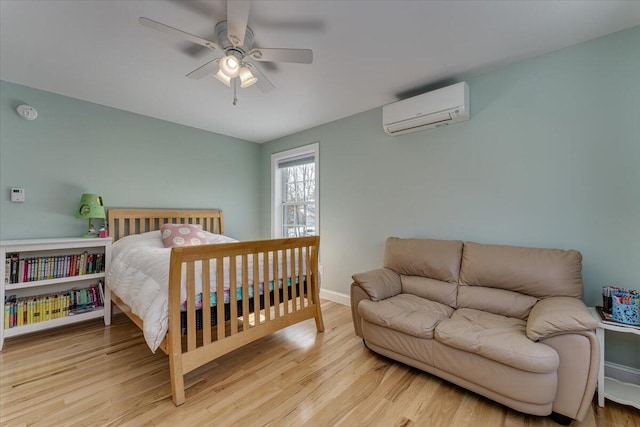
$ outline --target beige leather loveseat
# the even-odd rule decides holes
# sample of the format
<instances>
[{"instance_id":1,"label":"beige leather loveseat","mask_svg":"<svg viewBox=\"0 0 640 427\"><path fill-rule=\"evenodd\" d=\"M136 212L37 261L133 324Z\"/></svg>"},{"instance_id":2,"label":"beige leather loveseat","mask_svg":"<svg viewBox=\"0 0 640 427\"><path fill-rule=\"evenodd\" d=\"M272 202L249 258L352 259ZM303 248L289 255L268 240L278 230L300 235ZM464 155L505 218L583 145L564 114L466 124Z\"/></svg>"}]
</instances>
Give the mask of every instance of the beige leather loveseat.
<instances>
[{"instance_id":1,"label":"beige leather loveseat","mask_svg":"<svg viewBox=\"0 0 640 427\"><path fill-rule=\"evenodd\" d=\"M352 313L356 334L364 339L366 346L375 352L425 371L519 411L536 415L552 415L556 421L567 423L572 419L583 420L595 390L599 359L599 349L595 334L596 323L581 300L583 291L581 254L574 250L540 249L453 241L392 238L387 239L384 257L384 268L354 275L351 290Z\"/></svg>"}]
</instances>

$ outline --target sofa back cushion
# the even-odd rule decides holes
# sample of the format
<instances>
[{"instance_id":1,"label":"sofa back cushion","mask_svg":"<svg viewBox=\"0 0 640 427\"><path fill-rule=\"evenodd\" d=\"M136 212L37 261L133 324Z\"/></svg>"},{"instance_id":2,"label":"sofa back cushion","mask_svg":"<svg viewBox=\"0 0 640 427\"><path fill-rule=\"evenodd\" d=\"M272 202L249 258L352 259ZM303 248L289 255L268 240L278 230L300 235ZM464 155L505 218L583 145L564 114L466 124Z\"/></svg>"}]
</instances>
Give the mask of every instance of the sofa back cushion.
<instances>
[{"instance_id":1,"label":"sofa back cushion","mask_svg":"<svg viewBox=\"0 0 640 427\"><path fill-rule=\"evenodd\" d=\"M468 308L485 311L495 314L526 320L533 306L538 302L537 298L517 292L493 288L474 286L460 286L457 298L457 304L456 308Z\"/></svg>"},{"instance_id":2,"label":"sofa back cushion","mask_svg":"<svg viewBox=\"0 0 640 427\"><path fill-rule=\"evenodd\" d=\"M463 243L459 241L452 241L428 239L404 239L389 237L386 243L384 261L384 266L401 275L402 293L417 295L455 308Z\"/></svg>"},{"instance_id":3,"label":"sofa back cushion","mask_svg":"<svg viewBox=\"0 0 640 427\"><path fill-rule=\"evenodd\" d=\"M456 308L457 304L456 301L458 285L428 278L420 276L413 276L401 275L401 281L402 293L411 294L434 301Z\"/></svg>"},{"instance_id":4,"label":"sofa back cushion","mask_svg":"<svg viewBox=\"0 0 640 427\"><path fill-rule=\"evenodd\" d=\"M428 239L402 239L394 237L389 237L386 242L384 258L384 267L391 269L401 275L414 276L419 276L450 283L458 284L460 265L463 243L459 241L452 241Z\"/></svg>"},{"instance_id":5,"label":"sofa back cushion","mask_svg":"<svg viewBox=\"0 0 640 427\"><path fill-rule=\"evenodd\" d=\"M563 296L581 298L583 294L583 287L581 271L582 267L582 255L576 250L543 249L498 245L485 245L472 242L468 242L464 245L460 275L460 286L459 293L464 293L464 286L477 286L507 290L531 296L540 299L556 296Z\"/></svg>"}]
</instances>

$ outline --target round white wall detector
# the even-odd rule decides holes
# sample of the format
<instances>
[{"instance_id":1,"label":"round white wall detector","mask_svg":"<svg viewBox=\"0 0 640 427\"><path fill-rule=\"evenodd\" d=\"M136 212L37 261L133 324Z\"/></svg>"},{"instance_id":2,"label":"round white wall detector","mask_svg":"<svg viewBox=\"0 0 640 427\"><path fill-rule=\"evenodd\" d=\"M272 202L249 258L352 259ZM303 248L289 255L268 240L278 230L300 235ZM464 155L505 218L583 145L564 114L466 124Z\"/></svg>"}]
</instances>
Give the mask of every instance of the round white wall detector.
<instances>
[{"instance_id":1,"label":"round white wall detector","mask_svg":"<svg viewBox=\"0 0 640 427\"><path fill-rule=\"evenodd\" d=\"M23 118L27 120L34 120L38 117L38 113L35 108L25 104L21 105L17 108L17 110L18 114Z\"/></svg>"}]
</instances>

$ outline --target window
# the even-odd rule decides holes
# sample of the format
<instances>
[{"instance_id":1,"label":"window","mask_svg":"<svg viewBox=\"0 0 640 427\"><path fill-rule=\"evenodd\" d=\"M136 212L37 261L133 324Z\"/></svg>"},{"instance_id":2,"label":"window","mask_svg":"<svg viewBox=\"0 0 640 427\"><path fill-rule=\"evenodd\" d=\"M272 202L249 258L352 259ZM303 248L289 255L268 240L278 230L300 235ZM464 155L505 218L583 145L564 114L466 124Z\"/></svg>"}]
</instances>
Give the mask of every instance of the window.
<instances>
[{"instance_id":1,"label":"window","mask_svg":"<svg viewBox=\"0 0 640 427\"><path fill-rule=\"evenodd\" d=\"M319 180L318 173L318 143L278 153L272 155L272 237L297 237L318 234L318 184Z\"/></svg>"}]
</instances>

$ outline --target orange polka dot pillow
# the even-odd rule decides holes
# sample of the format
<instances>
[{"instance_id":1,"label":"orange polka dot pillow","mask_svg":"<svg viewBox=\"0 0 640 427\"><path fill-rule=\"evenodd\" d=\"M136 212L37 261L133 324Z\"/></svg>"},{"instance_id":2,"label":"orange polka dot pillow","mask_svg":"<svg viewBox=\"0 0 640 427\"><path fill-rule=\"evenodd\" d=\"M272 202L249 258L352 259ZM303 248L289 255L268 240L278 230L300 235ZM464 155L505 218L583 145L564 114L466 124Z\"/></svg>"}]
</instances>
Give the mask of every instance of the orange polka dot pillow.
<instances>
[{"instance_id":1,"label":"orange polka dot pillow","mask_svg":"<svg viewBox=\"0 0 640 427\"><path fill-rule=\"evenodd\" d=\"M184 246L192 246L208 244L208 241L205 233L200 225L190 224L163 224L160 229L162 238L165 248Z\"/></svg>"}]
</instances>

